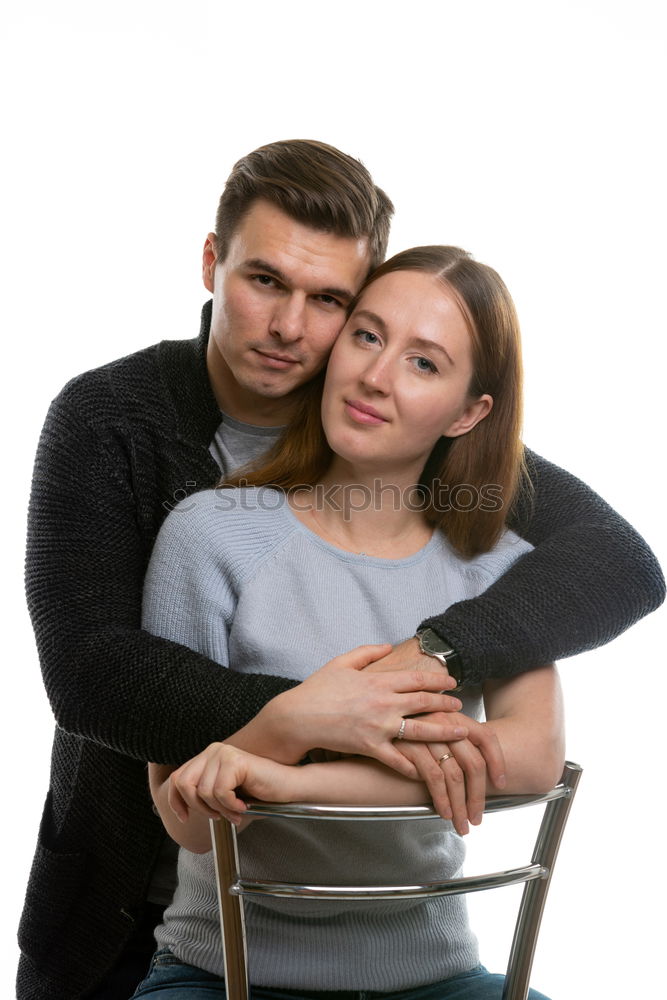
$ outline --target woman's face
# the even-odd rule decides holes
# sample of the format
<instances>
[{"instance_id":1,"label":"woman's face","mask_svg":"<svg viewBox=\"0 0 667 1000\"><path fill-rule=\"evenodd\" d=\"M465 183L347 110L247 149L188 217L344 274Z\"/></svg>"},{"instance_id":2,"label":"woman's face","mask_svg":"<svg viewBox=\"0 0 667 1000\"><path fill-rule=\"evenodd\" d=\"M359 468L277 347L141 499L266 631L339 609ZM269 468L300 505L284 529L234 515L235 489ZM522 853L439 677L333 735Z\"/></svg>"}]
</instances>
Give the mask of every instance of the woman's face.
<instances>
[{"instance_id":1,"label":"woman's face","mask_svg":"<svg viewBox=\"0 0 667 1000\"><path fill-rule=\"evenodd\" d=\"M492 398L487 395L472 399L467 392L473 373L471 339L463 313L449 289L434 275L412 271L398 271L382 276L365 290L336 342L328 364L322 404L323 427L332 450L343 459L386 475L391 469L418 478L434 445L441 436L453 437L465 434L491 410Z\"/></svg>"}]
</instances>

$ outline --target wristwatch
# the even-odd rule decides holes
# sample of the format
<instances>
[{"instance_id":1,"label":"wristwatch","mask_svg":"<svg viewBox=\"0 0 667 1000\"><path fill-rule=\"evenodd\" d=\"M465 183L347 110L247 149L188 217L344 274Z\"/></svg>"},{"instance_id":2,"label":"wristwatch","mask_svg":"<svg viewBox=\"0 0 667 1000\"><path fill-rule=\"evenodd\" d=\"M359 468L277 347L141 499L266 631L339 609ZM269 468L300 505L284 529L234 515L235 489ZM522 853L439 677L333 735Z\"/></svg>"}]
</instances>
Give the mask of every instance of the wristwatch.
<instances>
[{"instance_id":1,"label":"wristwatch","mask_svg":"<svg viewBox=\"0 0 667 1000\"><path fill-rule=\"evenodd\" d=\"M416 635L422 652L437 659L447 668L448 672L457 682L457 687L448 693L454 693L462 688L464 680L461 657L448 640L442 638L432 629L427 627L417 631Z\"/></svg>"}]
</instances>

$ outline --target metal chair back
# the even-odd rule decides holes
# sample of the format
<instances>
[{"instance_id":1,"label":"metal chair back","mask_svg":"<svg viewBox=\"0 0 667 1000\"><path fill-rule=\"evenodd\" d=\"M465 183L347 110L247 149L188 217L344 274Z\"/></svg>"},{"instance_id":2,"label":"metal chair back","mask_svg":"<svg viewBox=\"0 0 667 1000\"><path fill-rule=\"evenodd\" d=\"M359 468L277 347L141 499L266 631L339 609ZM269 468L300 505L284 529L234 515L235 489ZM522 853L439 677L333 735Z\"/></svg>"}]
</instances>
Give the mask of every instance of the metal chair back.
<instances>
[{"instance_id":1,"label":"metal chair back","mask_svg":"<svg viewBox=\"0 0 667 1000\"><path fill-rule=\"evenodd\" d=\"M526 1000L535 949L545 903L562 836L582 771L579 765L567 761L559 784L548 793L539 795L508 795L489 798L486 803L485 814L544 803L545 809L530 863L516 868L477 876L465 876L432 883L388 886L333 886L291 883L243 878L239 871L238 851L235 826L225 820L210 820L223 942L227 1000L249 1000L247 949L243 911L243 895L257 895L290 898L365 900L415 898L466 893L504 886L526 883L518 913L507 969L502 1000ZM328 806L313 804L281 804L251 802L248 809L248 817L281 817L287 820L315 819L336 821L433 820L438 816L429 806L397 807Z\"/></svg>"}]
</instances>

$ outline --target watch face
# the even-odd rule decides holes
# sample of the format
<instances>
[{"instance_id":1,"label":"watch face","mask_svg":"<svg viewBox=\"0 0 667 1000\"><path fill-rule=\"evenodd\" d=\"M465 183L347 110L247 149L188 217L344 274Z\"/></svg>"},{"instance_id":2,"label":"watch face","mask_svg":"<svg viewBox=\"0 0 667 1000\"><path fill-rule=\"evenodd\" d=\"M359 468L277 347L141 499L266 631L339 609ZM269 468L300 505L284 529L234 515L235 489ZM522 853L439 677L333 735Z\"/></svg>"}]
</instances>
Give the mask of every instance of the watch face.
<instances>
[{"instance_id":1,"label":"watch face","mask_svg":"<svg viewBox=\"0 0 667 1000\"><path fill-rule=\"evenodd\" d=\"M447 642L443 640L431 629L427 627L420 635L422 646L424 650L430 653L442 654L447 652L451 653L451 647Z\"/></svg>"}]
</instances>

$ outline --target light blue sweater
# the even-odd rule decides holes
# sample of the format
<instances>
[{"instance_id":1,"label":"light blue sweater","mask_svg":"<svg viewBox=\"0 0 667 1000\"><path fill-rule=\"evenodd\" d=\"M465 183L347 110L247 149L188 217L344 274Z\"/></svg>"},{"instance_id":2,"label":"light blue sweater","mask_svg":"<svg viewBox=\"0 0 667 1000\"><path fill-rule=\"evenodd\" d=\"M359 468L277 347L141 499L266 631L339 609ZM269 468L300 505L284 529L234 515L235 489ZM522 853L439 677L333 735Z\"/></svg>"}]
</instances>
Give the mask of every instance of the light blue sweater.
<instances>
[{"instance_id":1,"label":"light blue sweater","mask_svg":"<svg viewBox=\"0 0 667 1000\"><path fill-rule=\"evenodd\" d=\"M243 671L270 673L301 679L336 655L364 643L397 642L414 633L415 624L455 602L477 596L531 546L508 531L492 552L464 561L438 531L418 553L398 561L355 555L329 545L297 521L280 492L262 489L206 491L188 499L167 518L156 543L145 584L143 627ZM476 940L469 928L463 896L381 903L268 900L246 902L250 979L254 984L294 989L391 991L443 980L473 967L478 961ZM450 824L441 822L350 824L300 821L287 827L280 820L262 819L252 823L240 837L241 869L248 876L307 882L385 884L403 880L423 882L452 877L460 870L465 848ZM159 947L169 947L181 960L224 976L212 856L180 851L177 892L156 935ZM463 711L478 718L482 709L480 691L468 691Z\"/></svg>"}]
</instances>

